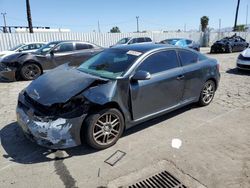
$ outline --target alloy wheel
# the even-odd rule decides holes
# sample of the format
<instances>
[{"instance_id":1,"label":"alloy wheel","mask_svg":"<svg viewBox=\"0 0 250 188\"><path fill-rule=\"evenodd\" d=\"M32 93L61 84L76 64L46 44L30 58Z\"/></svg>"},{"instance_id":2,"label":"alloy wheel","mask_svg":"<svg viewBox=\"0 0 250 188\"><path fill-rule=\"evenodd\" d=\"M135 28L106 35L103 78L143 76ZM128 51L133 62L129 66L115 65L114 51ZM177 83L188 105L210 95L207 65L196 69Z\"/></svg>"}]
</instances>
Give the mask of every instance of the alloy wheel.
<instances>
[{"instance_id":1,"label":"alloy wheel","mask_svg":"<svg viewBox=\"0 0 250 188\"><path fill-rule=\"evenodd\" d=\"M205 85L203 90L202 93L202 99L205 104L209 104L212 100L214 96L215 90L215 83L214 85L213 81L208 81Z\"/></svg>"},{"instance_id":2,"label":"alloy wheel","mask_svg":"<svg viewBox=\"0 0 250 188\"><path fill-rule=\"evenodd\" d=\"M22 69L23 75L25 78L25 79L32 80L38 77L39 75L40 77L41 72L40 67L38 65L34 64L27 64L29 65L25 65Z\"/></svg>"},{"instance_id":3,"label":"alloy wheel","mask_svg":"<svg viewBox=\"0 0 250 188\"><path fill-rule=\"evenodd\" d=\"M111 143L117 139L121 130L121 124L119 116L115 115L117 114L109 113L107 113L98 118L98 119L95 124L93 131L93 137L96 143L100 144L101 145L107 145Z\"/></svg>"}]
</instances>

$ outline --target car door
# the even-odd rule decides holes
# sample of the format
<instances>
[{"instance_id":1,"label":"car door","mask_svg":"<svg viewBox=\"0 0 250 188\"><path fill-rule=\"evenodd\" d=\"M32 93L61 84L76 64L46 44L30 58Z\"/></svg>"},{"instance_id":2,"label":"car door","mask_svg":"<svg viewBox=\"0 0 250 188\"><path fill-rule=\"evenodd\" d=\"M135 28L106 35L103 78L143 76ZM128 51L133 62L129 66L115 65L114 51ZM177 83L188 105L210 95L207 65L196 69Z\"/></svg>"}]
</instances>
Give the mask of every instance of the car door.
<instances>
[{"instance_id":1,"label":"car door","mask_svg":"<svg viewBox=\"0 0 250 188\"><path fill-rule=\"evenodd\" d=\"M168 51L163 51L152 54L148 57L136 68L135 72L140 71L148 71L151 75L151 79L147 80L135 81L131 80L131 86L130 84L131 94L131 98L133 117L136 120L144 117L161 111L176 105L179 103L182 97L184 87L183 72L182 68L179 63L176 52L175 50L166 50Z\"/></svg>"},{"instance_id":2,"label":"car door","mask_svg":"<svg viewBox=\"0 0 250 188\"><path fill-rule=\"evenodd\" d=\"M203 64L199 61L199 57L198 53L193 52L189 50L181 49L183 50L178 50L179 57L183 68L183 72L185 83L184 91L182 101L190 101L195 99L200 96L200 92L203 85L204 79L204 74L206 74L205 70L202 65Z\"/></svg>"},{"instance_id":3,"label":"car door","mask_svg":"<svg viewBox=\"0 0 250 188\"><path fill-rule=\"evenodd\" d=\"M51 52L50 55L50 59L53 67L56 67L65 63L69 63L73 61L73 57L72 55L74 51L74 43L72 42L68 42L64 43L61 43L54 48Z\"/></svg>"}]
</instances>

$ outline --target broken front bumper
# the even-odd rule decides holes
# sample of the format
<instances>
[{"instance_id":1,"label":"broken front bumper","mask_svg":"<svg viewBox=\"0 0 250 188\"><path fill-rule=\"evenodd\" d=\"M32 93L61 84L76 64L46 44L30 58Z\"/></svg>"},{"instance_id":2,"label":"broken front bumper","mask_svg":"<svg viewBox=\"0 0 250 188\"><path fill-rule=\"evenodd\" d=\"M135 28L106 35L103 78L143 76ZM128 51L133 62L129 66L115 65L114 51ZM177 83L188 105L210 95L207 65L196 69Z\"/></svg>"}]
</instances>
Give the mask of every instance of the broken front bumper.
<instances>
[{"instance_id":1,"label":"broken front bumper","mask_svg":"<svg viewBox=\"0 0 250 188\"><path fill-rule=\"evenodd\" d=\"M17 117L17 121L20 126L27 137L38 144L42 146L47 147L53 149L63 149L77 146L81 144L81 127L84 119L86 115L82 115L82 116L70 119L59 118L55 120L49 120L38 119L34 116L30 116L28 110L27 112L18 106L16 110Z\"/></svg>"}]
</instances>

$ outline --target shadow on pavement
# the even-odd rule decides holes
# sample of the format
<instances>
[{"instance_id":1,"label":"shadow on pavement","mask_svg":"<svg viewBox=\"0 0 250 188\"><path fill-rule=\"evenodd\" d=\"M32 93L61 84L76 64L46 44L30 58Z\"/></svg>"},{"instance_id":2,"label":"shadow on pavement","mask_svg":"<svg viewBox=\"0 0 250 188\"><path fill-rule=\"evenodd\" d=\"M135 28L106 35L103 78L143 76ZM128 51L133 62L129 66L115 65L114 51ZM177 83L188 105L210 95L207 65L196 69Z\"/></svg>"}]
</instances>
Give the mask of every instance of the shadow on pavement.
<instances>
[{"instance_id":1,"label":"shadow on pavement","mask_svg":"<svg viewBox=\"0 0 250 188\"><path fill-rule=\"evenodd\" d=\"M232 69L230 69L225 72L229 74L239 75L243 75L250 76L250 69L249 71L245 70L240 70L236 68Z\"/></svg>"},{"instance_id":2,"label":"shadow on pavement","mask_svg":"<svg viewBox=\"0 0 250 188\"><path fill-rule=\"evenodd\" d=\"M93 153L98 153L98 151L88 147L86 144L77 147L64 150L68 155L65 158L62 154L59 158L56 152L60 152L60 150L53 150L42 147L32 142L25 137L21 129L18 124L15 122L5 126L4 128L0 130L0 138L1 144L6 153L3 157L11 161L18 163L24 164L28 164L41 163L50 161L63 160L75 156L87 155ZM194 105L189 105L183 108L161 116L140 124L128 130L124 133L123 137L125 137L139 131L143 130L161 122L176 116L189 110L197 107ZM50 154L54 154L54 158L51 158Z\"/></svg>"}]
</instances>

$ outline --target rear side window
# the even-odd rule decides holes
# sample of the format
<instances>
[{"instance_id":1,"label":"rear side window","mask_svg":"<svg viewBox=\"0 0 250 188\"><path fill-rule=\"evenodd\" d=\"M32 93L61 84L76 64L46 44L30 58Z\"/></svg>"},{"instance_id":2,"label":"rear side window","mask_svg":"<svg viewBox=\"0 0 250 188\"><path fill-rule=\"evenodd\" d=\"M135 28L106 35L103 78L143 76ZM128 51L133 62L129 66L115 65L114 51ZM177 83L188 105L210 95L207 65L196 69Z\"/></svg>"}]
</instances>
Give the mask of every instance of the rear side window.
<instances>
[{"instance_id":1,"label":"rear side window","mask_svg":"<svg viewBox=\"0 0 250 188\"><path fill-rule=\"evenodd\" d=\"M36 44L36 49L38 49L44 46L43 44Z\"/></svg>"},{"instance_id":2,"label":"rear side window","mask_svg":"<svg viewBox=\"0 0 250 188\"><path fill-rule=\"evenodd\" d=\"M179 50L179 54L181 61L182 65L185 66L199 62L198 61L198 54L185 50L181 50L180 52Z\"/></svg>"},{"instance_id":3,"label":"rear side window","mask_svg":"<svg viewBox=\"0 0 250 188\"><path fill-rule=\"evenodd\" d=\"M90 48L88 44L80 43L76 43L76 50L82 50L89 49Z\"/></svg>"},{"instance_id":4,"label":"rear side window","mask_svg":"<svg viewBox=\"0 0 250 188\"><path fill-rule=\"evenodd\" d=\"M152 42L151 38L146 37L145 40L145 42Z\"/></svg>"},{"instance_id":5,"label":"rear side window","mask_svg":"<svg viewBox=\"0 0 250 188\"><path fill-rule=\"evenodd\" d=\"M145 39L143 38L138 38L137 41L137 43L141 43L145 42Z\"/></svg>"},{"instance_id":6,"label":"rear side window","mask_svg":"<svg viewBox=\"0 0 250 188\"><path fill-rule=\"evenodd\" d=\"M161 72L178 67L179 65L176 53L174 50L169 50L167 51L159 52L152 55L142 62L142 63L138 68L137 70L140 70L150 72L148 73L153 74Z\"/></svg>"},{"instance_id":7,"label":"rear side window","mask_svg":"<svg viewBox=\"0 0 250 188\"><path fill-rule=\"evenodd\" d=\"M186 44L188 45L192 44L192 41L190 40L186 40Z\"/></svg>"}]
</instances>

